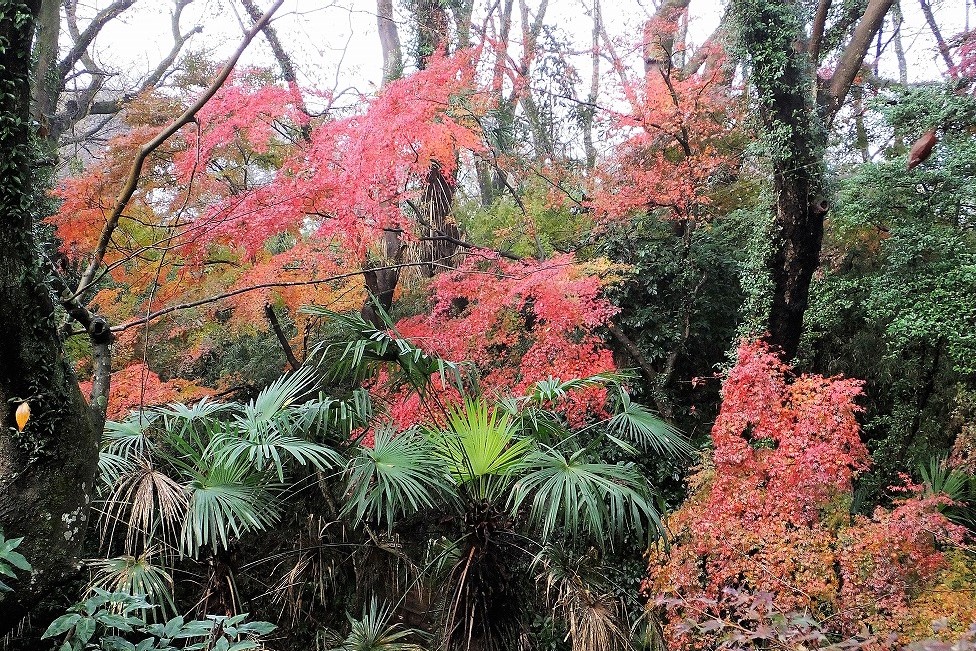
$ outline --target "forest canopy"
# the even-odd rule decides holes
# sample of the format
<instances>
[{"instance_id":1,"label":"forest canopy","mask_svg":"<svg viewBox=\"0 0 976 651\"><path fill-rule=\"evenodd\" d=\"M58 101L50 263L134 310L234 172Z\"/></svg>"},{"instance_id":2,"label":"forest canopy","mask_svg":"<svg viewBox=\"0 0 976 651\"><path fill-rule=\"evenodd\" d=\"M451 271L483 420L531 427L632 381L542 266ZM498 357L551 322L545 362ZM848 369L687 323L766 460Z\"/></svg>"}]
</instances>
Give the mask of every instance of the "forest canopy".
<instances>
[{"instance_id":1,"label":"forest canopy","mask_svg":"<svg viewBox=\"0 0 976 651\"><path fill-rule=\"evenodd\" d=\"M305 0L0 0L0 649L119 650L305 648L353 651L971 649L976 639L976 39L968 0L659 0L655 2L422 0L316 3Z\"/></svg>"}]
</instances>

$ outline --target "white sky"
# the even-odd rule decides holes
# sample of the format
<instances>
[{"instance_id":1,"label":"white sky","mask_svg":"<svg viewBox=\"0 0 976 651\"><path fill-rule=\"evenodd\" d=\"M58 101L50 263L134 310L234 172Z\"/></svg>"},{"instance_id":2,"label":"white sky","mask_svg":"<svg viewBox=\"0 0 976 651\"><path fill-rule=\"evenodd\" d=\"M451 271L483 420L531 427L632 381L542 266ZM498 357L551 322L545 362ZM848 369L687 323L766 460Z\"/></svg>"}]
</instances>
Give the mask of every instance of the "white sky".
<instances>
[{"instance_id":1,"label":"white sky","mask_svg":"<svg viewBox=\"0 0 976 651\"><path fill-rule=\"evenodd\" d=\"M273 22L286 48L291 52L301 76L315 88L340 92L348 88L366 94L374 92L381 77L380 47L376 27L375 0L287 0ZM96 41L96 59L108 68L119 71L120 80L139 76L153 67L170 49L170 2L158 0L138 0L137 5L107 27ZM218 61L234 50L243 32L238 14L244 15L236 0L198 0L185 11L182 23L186 30L199 21L205 30L194 38L190 47L209 51ZM905 18L903 40L908 55L911 82L939 77L945 69L916 0L901 0ZM587 12L593 0L550 0L546 23L557 26L580 54L574 63L584 80L588 80L591 21ZM655 5L655 0L602 0L604 18L610 36L639 35L642 22ZM966 29L971 11L976 21L976 8L970 8L968 0L930 0L946 39ZM690 42L701 42L719 22L726 2L715 0L691 0ZM251 46L241 62L252 65L275 66L267 45L260 37ZM882 73L897 76L893 47L889 46L882 58ZM406 48L409 38L407 15L399 0L395 0L395 10L401 20L401 38ZM105 5L107 0L80 0L79 15L84 16ZM476 0L476 6L486 5L485 0ZM258 0L265 7L271 0ZM532 8L539 0L529 0Z\"/></svg>"}]
</instances>

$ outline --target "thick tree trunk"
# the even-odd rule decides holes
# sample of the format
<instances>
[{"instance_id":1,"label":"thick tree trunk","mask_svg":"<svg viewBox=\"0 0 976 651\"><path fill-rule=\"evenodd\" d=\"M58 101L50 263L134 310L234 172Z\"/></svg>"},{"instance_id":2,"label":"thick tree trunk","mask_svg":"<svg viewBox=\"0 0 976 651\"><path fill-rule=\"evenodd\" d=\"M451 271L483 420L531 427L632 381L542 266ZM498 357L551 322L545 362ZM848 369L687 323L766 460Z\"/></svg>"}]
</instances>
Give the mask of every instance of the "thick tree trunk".
<instances>
[{"instance_id":1,"label":"thick tree trunk","mask_svg":"<svg viewBox=\"0 0 976 651\"><path fill-rule=\"evenodd\" d=\"M807 56L792 46L802 35L802 23L789 17L789 10L795 7L794 1L767 4L765 11L752 2L753 11L746 16L752 20L742 23L741 35L747 52L762 52L764 48L773 48L783 59L753 57L752 79L759 93L762 121L766 127L772 156L774 191L776 199L771 266L773 294L768 326L769 342L780 348L786 360L795 356L801 335L803 315L807 307L811 278L818 265L823 236L823 218L827 206L825 198L826 179L823 160L825 133L813 95L813 77Z\"/></svg>"},{"instance_id":2,"label":"thick tree trunk","mask_svg":"<svg viewBox=\"0 0 976 651\"><path fill-rule=\"evenodd\" d=\"M780 348L785 359L794 357L798 348L813 275L819 265L825 215L830 207L824 159L827 126L843 103L871 43L894 0L869 0L837 65L833 77L818 87L810 54L820 57L821 47L818 42L802 48L806 38L802 4L796 0L733 0L732 11L738 30L738 46L752 64L751 81L755 87L773 169L774 190L776 199L772 254L769 263L773 289L772 303L768 321L768 337L771 344ZM814 37L824 29L819 22L813 28ZM820 1L820 8L829 7L829 2Z\"/></svg>"},{"instance_id":3,"label":"thick tree trunk","mask_svg":"<svg viewBox=\"0 0 976 651\"><path fill-rule=\"evenodd\" d=\"M53 299L42 269L32 226L33 177L29 147L31 42L41 0L0 0L0 42L5 53L0 58L0 175L5 180L0 186L0 337L0 501L0 526L8 537L25 537L21 549L34 569L30 574L11 582L16 591L0 596L0 635L10 632L29 611L36 625L45 625L44 618L53 610L63 608L61 589L78 570L78 557L85 532L97 462L98 437L58 336ZM28 402L32 414L22 434L14 428L14 411L21 402Z\"/></svg>"},{"instance_id":4,"label":"thick tree trunk","mask_svg":"<svg viewBox=\"0 0 976 651\"><path fill-rule=\"evenodd\" d=\"M438 0L416 0L413 6L416 29L416 55L418 68L425 69L428 58L440 48L447 54L449 43L448 39L449 31L449 19L446 4Z\"/></svg>"},{"instance_id":5,"label":"thick tree trunk","mask_svg":"<svg viewBox=\"0 0 976 651\"><path fill-rule=\"evenodd\" d=\"M34 82L33 95L34 99L33 110L33 117L39 124L43 124L50 134L53 125L47 124L49 118L53 118L57 112L57 106L63 85L58 73L58 41L61 21L59 0L41 0L37 23L33 70L32 74Z\"/></svg>"},{"instance_id":6,"label":"thick tree trunk","mask_svg":"<svg viewBox=\"0 0 976 651\"><path fill-rule=\"evenodd\" d=\"M363 318L378 328L386 327L381 314L376 308L374 301L379 304L383 311L389 313L392 308L394 294L399 278L399 268L395 266L402 262L403 248L401 244L401 233L397 230L386 230L381 243L382 247L381 256L377 259L369 260L364 266L364 279L366 287L371 296L367 298L361 311Z\"/></svg>"}]
</instances>

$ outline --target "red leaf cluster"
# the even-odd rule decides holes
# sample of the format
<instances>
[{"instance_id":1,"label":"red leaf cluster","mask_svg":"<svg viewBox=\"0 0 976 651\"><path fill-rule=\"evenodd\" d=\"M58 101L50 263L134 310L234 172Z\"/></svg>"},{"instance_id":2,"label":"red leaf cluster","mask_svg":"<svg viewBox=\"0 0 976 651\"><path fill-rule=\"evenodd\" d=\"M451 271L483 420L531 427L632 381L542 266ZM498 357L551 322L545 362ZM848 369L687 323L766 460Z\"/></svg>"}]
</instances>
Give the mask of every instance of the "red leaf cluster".
<instances>
[{"instance_id":1,"label":"red leaf cluster","mask_svg":"<svg viewBox=\"0 0 976 651\"><path fill-rule=\"evenodd\" d=\"M396 325L400 333L425 349L446 359L471 361L478 370L484 392L521 393L534 383L549 377L565 379L588 376L615 369L612 356L597 331L617 311L601 294L605 281L601 278L599 265L578 263L571 255L561 255L542 262L530 260L518 261L471 256L460 269L438 275L433 282L433 308L430 314L405 319ZM578 423L586 419L588 412L602 407L604 395L600 390L590 390L580 395L566 407L570 418ZM398 421L403 425L425 417L416 398L401 400L394 411Z\"/></svg>"},{"instance_id":2,"label":"red leaf cluster","mask_svg":"<svg viewBox=\"0 0 976 651\"><path fill-rule=\"evenodd\" d=\"M691 497L667 521L675 542L672 550L652 549L650 556L650 574L643 587L653 601L664 597L666 630L673 648L708 648L708 640L690 636L682 625L685 604L701 603L701 599L718 600L726 590L771 594L778 610L807 612L828 623L828 630L850 636L866 623L878 634L892 633L910 636L918 632L918 613L910 608L919 594L943 581L947 568L942 547L962 543L964 532L938 512L945 497L922 498L911 485L892 509L878 508L871 518L850 514L852 478L868 466L868 453L860 440L856 415L860 381L811 375L794 376L763 343L743 343L723 389L723 403L712 432L714 456L691 480ZM962 603L928 604L925 613L967 624L976 613L976 597Z\"/></svg>"},{"instance_id":3,"label":"red leaf cluster","mask_svg":"<svg viewBox=\"0 0 976 651\"><path fill-rule=\"evenodd\" d=\"M611 219L618 219L657 208L664 209L666 217L674 219L697 219L701 217L699 208L708 204L713 181L722 170L735 168L739 157L731 140L737 126L737 103L729 91L729 84L721 50L715 45L707 45L704 53L710 61L702 70L686 75L671 66L653 67L638 81L625 79L625 71L619 70L623 80L622 91L630 111L616 117L611 126L611 135L624 140L615 150L615 157L602 167L592 203L598 214ZM664 22L651 21L644 41L660 37L653 32L673 32L673 27Z\"/></svg>"},{"instance_id":4,"label":"red leaf cluster","mask_svg":"<svg viewBox=\"0 0 976 651\"><path fill-rule=\"evenodd\" d=\"M164 381L144 364L134 363L120 370L113 372L108 403L107 418L111 420L122 420L131 411L142 407L166 404L172 402L190 402L210 394L210 391L186 380L178 379ZM91 390L91 381L81 382L81 389L87 396Z\"/></svg>"}]
</instances>

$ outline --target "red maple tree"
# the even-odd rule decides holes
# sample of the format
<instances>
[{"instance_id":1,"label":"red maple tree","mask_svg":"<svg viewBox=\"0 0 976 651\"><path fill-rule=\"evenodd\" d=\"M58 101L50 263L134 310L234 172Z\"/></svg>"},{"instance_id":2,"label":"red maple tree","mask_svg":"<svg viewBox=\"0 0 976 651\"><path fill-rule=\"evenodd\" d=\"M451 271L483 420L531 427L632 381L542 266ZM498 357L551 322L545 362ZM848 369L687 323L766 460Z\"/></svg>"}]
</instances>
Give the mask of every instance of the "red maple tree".
<instances>
[{"instance_id":1,"label":"red maple tree","mask_svg":"<svg viewBox=\"0 0 976 651\"><path fill-rule=\"evenodd\" d=\"M726 589L770 595L777 610L806 612L827 622L827 630L848 637L867 624L882 640L889 632L908 640L926 636L933 619L947 617L952 629L964 628L976 615L976 599L921 601L927 592L957 580L950 561L966 533L938 511L946 497L921 497L917 488L909 485L891 509L878 508L870 518L850 513L852 480L869 465L868 453L859 438L856 399L862 390L860 381L811 375L795 376L764 343L743 343L738 350L738 362L724 383L722 408L712 431L714 454L690 480L691 496L666 522L673 535L673 548L651 550L649 576L643 587L652 600L664 598L665 632L676 648L707 648L711 642L695 634L682 623L686 617L702 618L701 598L711 599L717 608ZM726 614L717 611L703 614L718 620Z\"/></svg>"}]
</instances>

